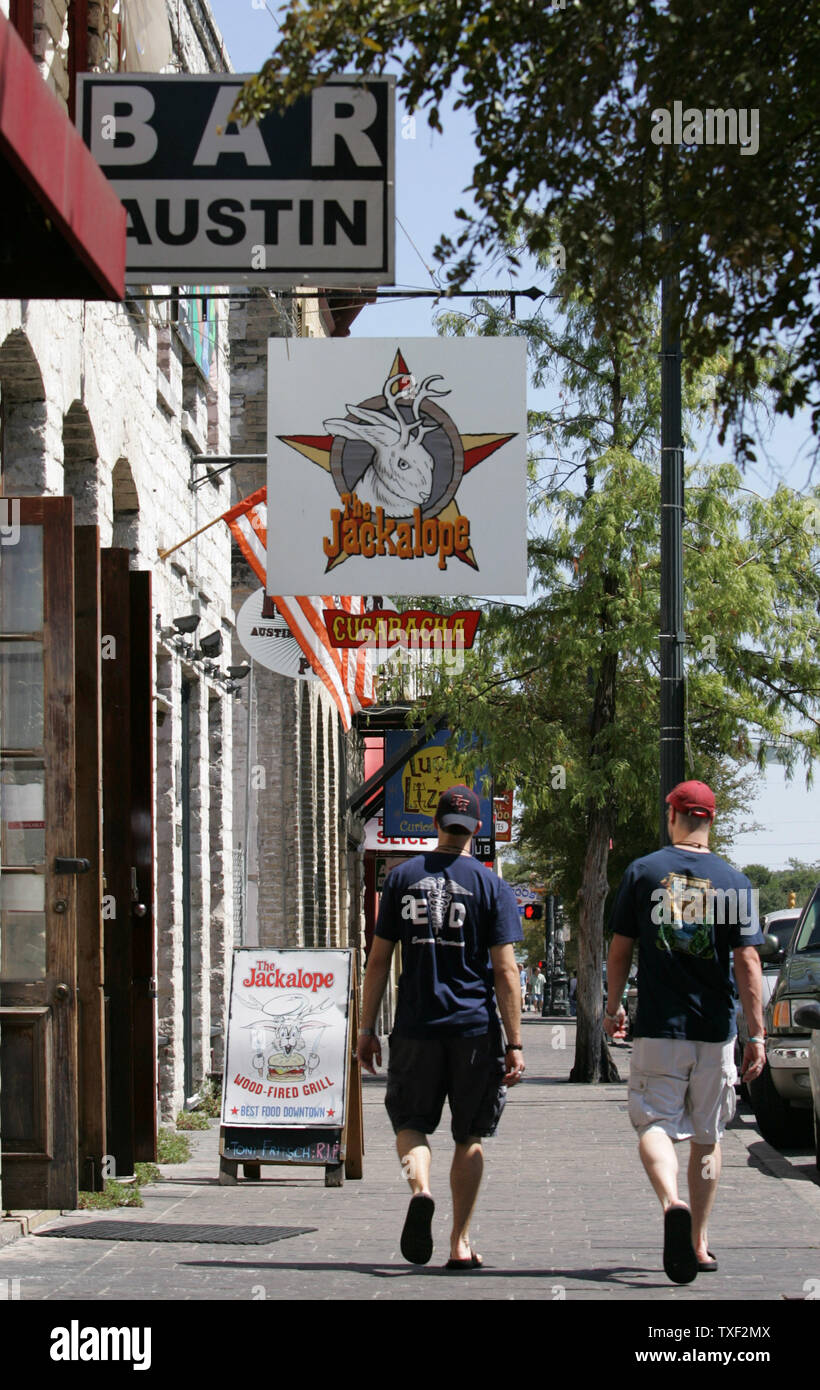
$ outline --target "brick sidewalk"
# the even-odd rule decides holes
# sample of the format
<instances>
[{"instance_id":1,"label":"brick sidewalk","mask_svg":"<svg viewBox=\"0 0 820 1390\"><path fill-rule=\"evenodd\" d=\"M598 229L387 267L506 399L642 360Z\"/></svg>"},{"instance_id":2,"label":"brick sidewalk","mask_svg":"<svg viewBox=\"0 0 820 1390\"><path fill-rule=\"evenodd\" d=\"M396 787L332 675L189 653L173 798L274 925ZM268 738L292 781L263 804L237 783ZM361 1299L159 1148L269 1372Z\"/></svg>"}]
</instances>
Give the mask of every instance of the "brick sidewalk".
<instances>
[{"instance_id":1,"label":"brick sidewalk","mask_svg":"<svg viewBox=\"0 0 820 1390\"><path fill-rule=\"evenodd\" d=\"M784 1158L761 1140L747 1111L740 1114L724 1140L724 1170L709 1237L721 1268L681 1289L670 1284L661 1270L661 1213L640 1165L627 1115L625 1081L599 1088L568 1084L574 1049L574 1021L542 1020L530 1015L523 1020L527 1080L512 1091L497 1137L486 1144L487 1164L472 1235L487 1267L471 1276L446 1275L441 1267L447 1256L449 1127L433 1138L433 1190L437 1198L434 1261L423 1269L404 1264L397 1246L408 1198L383 1106L384 1078L365 1078L365 1180L326 1190L321 1169L263 1167L263 1180L225 1189L217 1184L217 1129L192 1135L196 1151L189 1164L163 1169L167 1181L143 1189L144 1208L68 1215L0 1250L0 1288L15 1288L22 1300L475 1300L740 1301L802 1299L820 1294L820 1190L811 1153ZM116 1234L105 1240L50 1237L54 1228L101 1222L114 1221ZM218 1240L190 1243L170 1239L181 1227L219 1227ZM267 1226L301 1233L257 1244L234 1238L243 1227L249 1236L265 1236ZM157 1240L128 1239L147 1222L157 1226ZM622 1077L627 1075L629 1047L615 1050Z\"/></svg>"}]
</instances>

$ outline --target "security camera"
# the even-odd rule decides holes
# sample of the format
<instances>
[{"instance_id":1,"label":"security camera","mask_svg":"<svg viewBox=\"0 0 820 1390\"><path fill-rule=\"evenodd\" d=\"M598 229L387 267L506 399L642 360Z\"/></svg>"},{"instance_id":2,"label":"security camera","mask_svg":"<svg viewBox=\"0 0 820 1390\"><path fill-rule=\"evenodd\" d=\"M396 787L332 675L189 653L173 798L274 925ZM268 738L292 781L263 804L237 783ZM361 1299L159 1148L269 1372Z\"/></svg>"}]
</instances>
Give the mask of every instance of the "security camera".
<instances>
[{"instance_id":1,"label":"security camera","mask_svg":"<svg viewBox=\"0 0 820 1390\"><path fill-rule=\"evenodd\" d=\"M223 635L221 631L217 630L203 637L199 642L200 651L210 658L218 656L221 654L223 647Z\"/></svg>"},{"instance_id":2,"label":"security camera","mask_svg":"<svg viewBox=\"0 0 820 1390\"><path fill-rule=\"evenodd\" d=\"M189 614L178 617L172 619L174 626L179 633L193 633L199 625L201 618L201 614Z\"/></svg>"}]
</instances>

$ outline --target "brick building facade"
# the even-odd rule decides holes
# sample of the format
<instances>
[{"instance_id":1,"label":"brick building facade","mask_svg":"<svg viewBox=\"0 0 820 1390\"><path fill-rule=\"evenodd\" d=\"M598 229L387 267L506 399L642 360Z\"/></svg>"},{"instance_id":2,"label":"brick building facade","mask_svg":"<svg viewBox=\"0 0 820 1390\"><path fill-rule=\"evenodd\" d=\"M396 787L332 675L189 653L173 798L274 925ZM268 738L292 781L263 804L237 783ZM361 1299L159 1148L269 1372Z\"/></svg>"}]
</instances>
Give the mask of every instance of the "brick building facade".
<instances>
[{"instance_id":1,"label":"brick building facade","mask_svg":"<svg viewBox=\"0 0 820 1390\"><path fill-rule=\"evenodd\" d=\"M216 524L167 556L162 555L265 481L259 465L215 473L202 456L265 452L266 338L272 334L340 331L328 308L256 291L220 298L159 286L130 286L124 303L28 298L0 300L0 481L4 498L72 498L76 541L102 568L95 679L100 696L97 724L81 732L82 687L77 673L77 760L69 774L97 804L97 818L77 814L76 855L90 858L91 874L77 891L80 952L92 942L79 971L79 1107L77 1188L99 1185L104 1149L120 1173L153 1154L155 1123L170 1120L224 1056L225 996L234 944L360 945L362 916L361 827L346 815L346 790L362 773L355 735L344 736L334 704L319 683L286 680L256 666L246 682L230 682L226 664L245 659L235 637L234 613L256 582L233 551L227 526ZM116 18L109 3L87 3L87 33L77 34L67 0L32 0L30 46L43 79L67 108L76 70L117 68ZM231 70L221 37L203 0L168 4L173 69L195 72ZM19 19L23 1L0 0L1 11ZM129 925L144 946L122 948ZM17 1205L49 1204L40 1196Z\"/></svg>"}]
</instances>

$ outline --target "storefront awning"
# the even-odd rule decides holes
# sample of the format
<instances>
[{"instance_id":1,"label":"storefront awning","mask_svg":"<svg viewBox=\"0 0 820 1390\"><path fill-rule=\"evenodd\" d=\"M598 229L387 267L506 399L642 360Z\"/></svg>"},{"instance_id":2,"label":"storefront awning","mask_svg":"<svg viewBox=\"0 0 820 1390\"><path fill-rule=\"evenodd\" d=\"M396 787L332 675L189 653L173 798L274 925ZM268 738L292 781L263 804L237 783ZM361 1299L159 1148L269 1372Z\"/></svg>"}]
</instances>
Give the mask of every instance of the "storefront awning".
<instances>
[{"instance_id":1,"label":"storefront awning","mask_svg":"<svg viewBox=\"0 0 820 1390\"><path fill-rule=\"evenodd\" d=\"M120 202L10 22L0 12L0 298L63 298L120 299L124 297L126 212Z\"/></svg>"}]
</instances>

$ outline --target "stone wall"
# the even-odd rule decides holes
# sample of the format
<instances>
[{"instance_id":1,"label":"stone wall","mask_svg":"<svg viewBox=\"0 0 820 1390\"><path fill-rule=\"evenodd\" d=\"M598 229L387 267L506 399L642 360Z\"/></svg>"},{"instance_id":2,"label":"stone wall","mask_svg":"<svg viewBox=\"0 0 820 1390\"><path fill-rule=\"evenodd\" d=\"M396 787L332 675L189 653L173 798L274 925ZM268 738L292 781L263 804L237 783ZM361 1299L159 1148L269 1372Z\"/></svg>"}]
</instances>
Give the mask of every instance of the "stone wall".
<instances>
[{"instance_id":1,"label":"stone wall","mask_svg":"<svg viewBox=\"0 0 820 1390\"><path fill-rule=\"evenodd\" d=\"M217 343L209 379L205 380L175 328L168 301L137 298L147 287L134 287L126 304L34 300L0 301L0 398L3 414L1 473L5 495L72 495L76 522L98 524L102 546L126 546L132 569L153 572L156 736L150 755L156 768L156 920L159 1031L170 1039L159 1056L161 1114L165 1120L184 1103L182 909L183 897L181 728L183 685L188 688L192 721L191 786L191 852L193 1051L190 1063L194 1087L221 1058L226 979L234 934L233 777L233 706L236 699L190 644L186 651L173 628L173 617L197 611L201 619L195 640L210 632L222 633L225 653L217 660L223 671L230 658L234 627L231 599L231 539L226 525L219 523L163 560L159 554L225 511L231 505L231 485L225 473L191 489L203 469L195 464L201 452L228 454L231 446L228 300L211 301L217 320ZM67 101L65 2L36 0L34 45L45 76L62 101ZM203 3L181 3L179 49L191 71L222 66L219 35ZM90 4L89 31L99 36L104 9ZM177 3L168 8L175 22Z\"/></svg>"}]
</instances>

